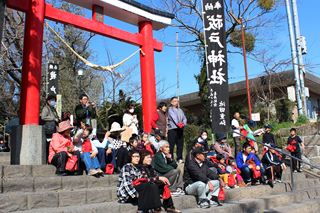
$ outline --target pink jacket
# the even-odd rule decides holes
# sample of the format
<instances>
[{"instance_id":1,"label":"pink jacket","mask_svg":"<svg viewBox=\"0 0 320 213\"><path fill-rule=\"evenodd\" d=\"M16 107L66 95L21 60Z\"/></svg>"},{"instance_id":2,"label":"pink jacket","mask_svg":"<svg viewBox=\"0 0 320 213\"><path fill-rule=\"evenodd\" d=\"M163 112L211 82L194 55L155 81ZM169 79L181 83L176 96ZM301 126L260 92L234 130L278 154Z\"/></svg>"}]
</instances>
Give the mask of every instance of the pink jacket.
<instances>
[{"instance_id":1,"label":"pink jacket","mask_svg":"<svg viewBox=\"0 0 320 213\"><path fill-rule=\"evenodd\" d=\"M54 133L52 137L52 139L50 143L49 150L48 162L51 163L52 159L55 154L63 151L67 152L67 147L71 147L73 150L73 146L71 138L72 137L66 138L62 135L58 133Z\"/></svg>"}]
</instances>

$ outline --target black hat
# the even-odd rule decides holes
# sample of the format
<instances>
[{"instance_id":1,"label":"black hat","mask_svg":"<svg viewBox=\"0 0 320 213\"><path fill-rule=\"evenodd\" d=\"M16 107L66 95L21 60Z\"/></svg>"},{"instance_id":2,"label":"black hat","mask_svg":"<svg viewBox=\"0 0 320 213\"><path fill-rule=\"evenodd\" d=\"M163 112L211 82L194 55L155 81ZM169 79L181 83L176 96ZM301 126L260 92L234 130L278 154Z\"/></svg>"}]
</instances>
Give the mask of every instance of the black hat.
<instances>
[{"instance_id":1,"label":"black hat","mask_svg":"<svg viewBox=\"0 0 320 213\"><path fill-rule=\"evenodd\" d=\"M205 154L209 153L206 151L201 147L197 148L195 148L192 153L194 157L198 154Z\"/></svg>"},{"instance_id":2,"label":"black hat","mask_svg":"<svg viewBox=\"0 0 320 213\"><path fill-rule=\"evenodd\" d=\"M264 128L267 129L267 128L272 129L272 126L269 124L264 125Z\"/></svg>"},{"instance_id":3,"label":"black hat","mask_svg":"<svg viewBox=\"0 0 320 213\"><path fill-rule=\"evenodd\" d=\"M226 135L223 133L216 133L216 141L221 141L225 139L226 139Z\"/></svg>"},{"instance_id":4,"label":"black hat","mask_svg":"<svg viewBox=\"0 0 320 213\"><path fill-rule=\"evenodd\" d=\"M162 136L163 135L161 130L159 129L155 129L154 131L154 135L157 135Z\"/></svg>"},{"instance_id":5,"label":"black hat","mask_svg":"<svg viewBox=\"0 0 320 213\"><path fill-rule=\"evenodd\" d=\"M256 123L255 121L251 120L249 120L248 123L249 126L254 127L255 127Z\"/></svg>"}]
</instances>

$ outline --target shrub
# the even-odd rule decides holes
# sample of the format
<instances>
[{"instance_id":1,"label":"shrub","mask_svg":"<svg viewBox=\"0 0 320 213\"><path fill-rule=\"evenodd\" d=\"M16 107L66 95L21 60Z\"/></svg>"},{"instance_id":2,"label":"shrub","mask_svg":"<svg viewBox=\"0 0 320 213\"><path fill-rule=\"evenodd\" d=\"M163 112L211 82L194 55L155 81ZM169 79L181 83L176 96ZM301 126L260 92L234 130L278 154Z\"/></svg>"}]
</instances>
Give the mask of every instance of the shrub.
<instances>
[{"instance_id":1,"label":"shrub","mask_svg":"<svg viewBox=\"0 0 320 213\"><path fill-rule=\"evenodd\" d=\"M193 142L199 134L199 133L201 129L200 127L192 124L188 125L184 128L184 142L185 146L184 146L186 150L188 150L192 147L193 143Z\"/></svg>"},{"instance_id":2,"label":"shrub","mask_svg":"<svg viewBox=\"0 0 320 213\"><path fill-rule=\"evenodd\" d=\"M304 115L299 115L297 120L296 125L304 124L308 123L308 118Z\"/></svg>"}]
</instances>

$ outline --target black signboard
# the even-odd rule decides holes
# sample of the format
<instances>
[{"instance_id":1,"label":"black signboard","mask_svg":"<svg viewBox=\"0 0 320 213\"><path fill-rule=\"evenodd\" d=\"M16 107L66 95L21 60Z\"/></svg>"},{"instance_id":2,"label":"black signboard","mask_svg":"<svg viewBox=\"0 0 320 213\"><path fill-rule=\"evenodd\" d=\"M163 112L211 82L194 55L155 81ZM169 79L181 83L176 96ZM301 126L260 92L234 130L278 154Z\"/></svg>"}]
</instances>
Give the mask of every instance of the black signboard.
<instances>
[{"instance_id":1,"label":"black signboard","mask_svg":"<svg viewBox=\"0 0 320 213\"><path fill-rule=\"evenodd\" d=\"M59 69L59 65L55 63L49 63L48 66L48 95L57 95L58 93L58 81Z\"/></svg>"},{"instance_id":2,"label":"black signboard","mask_svg":"<svg viewBox=\"0 0 320 213\"><path fill-rule=\"evenodd\" d=\"M229 104L228 81L227 62L226 39L225 30L224 7L224 0L203 0L203 17L205 41L206 60L208 81L209 97L211 112L212 129L214 133L227 132L229 129Z\"/></svg>"}]
</instances>

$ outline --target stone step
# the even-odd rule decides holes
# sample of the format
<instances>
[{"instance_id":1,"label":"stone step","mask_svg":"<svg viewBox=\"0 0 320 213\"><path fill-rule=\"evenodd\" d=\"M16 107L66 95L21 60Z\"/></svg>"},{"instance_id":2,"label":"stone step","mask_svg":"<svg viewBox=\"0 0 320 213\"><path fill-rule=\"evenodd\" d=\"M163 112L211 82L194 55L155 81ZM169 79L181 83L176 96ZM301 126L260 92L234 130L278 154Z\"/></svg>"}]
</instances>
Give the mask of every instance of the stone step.
<instances>
[{"instance_id":1,"label":"stone step","mask_svg":"<svg viewBox=\"0 0 320 213\"><path fill-rule=\"evenodd\" d=\"M84 197L79 195L79 193L75 195L70 193L65 195L61 199L66 199L63 201L60 200L61 194L60 196L59 194L57 199L53 194L51 197L43 198L51 204L47 206L43 206L45 201L39 199L31 198L28 197L27 203L22 202L18 208L18 201L15 206L10 202L10 207L6 205L7 208L3 208L3 205L0 204L0 213L3 209L6 212L22 212L26 213L31 212L85 212L104 212L117 213L121 212L132 213L137 211L137 207L130 204L119 204L114 198L113 201L109 201L105 198L111 194L96 191L96 194L92 193L86 195L87 199L83 199ZM196 200L194 196L185 195L183 196L173 198L176 208L182 209L187 208L191 208L197 205ZM76 194L79 191L75 191Z\"/></svg>"},{"instance_id":2,"label":"stone step","mask_svg":"<svg viewBox=\"0 0 320 213\"><path fill-rule=\"evenodd\" d=\"M303 153L305 155L309 158L311 157L315 157L320 156L320 146L316 145L312 145L314 146L305 146L305 149Z\"/></svg>"},{"instance_id":3,"label":"stone step","mask_svg":"<svg viewBox=\"0 0 320 213\"><path fill-rule=\"evenodd\" d=\"M0 177L10 178L27 177L45 177L56 176L55 173L56 170L54 166L50 165L0 165Z\"/></svg>"},{"instance_id":4,"label":"stone step","mask_svg":"<svg viewBox=\"0 0 320 213\"><path fill-rule=\"evenodd\" d=\"M242 213L255 212L263 212L267 208L266 205L268 205L275 208L282 204L287 204L295 200L291 198L295 195L292 193L285 193L283 194L271 196L263 199L242 199L241 201L229 203L224 203L222 207L212 207L208 209L203 209L197 208L197 205L193 196L187 196L175 197L174 201L176 208L183 210L184 213L198 213L206 212L225 213L244 212ZM125 212L128 213L132 213L136 212L136 208L130 204L120 204L115 201L111 202L96 204L90 204L78 206L73 206L54 208L45 208L33 210L25 211L18 211L21 213L29 213L33 212L37 213L43 212L56 213L60 212L69 213L82 213L93 212L98 213L102 212L119 213ZM299 194L297 192L296 198Z\"/></svg>"},{"instance_id":5,"label":"stone step","mask_svg":"<svg viewBox=\"0 0 320 213\"><path fill-rule=\"evenodd\" d=\"M10 165L10 152L0 152L0 165Z\"/></svg>"},{"instance_id":6,"label":"stone step","mask_svg":"<svg viewBox=\"0 0 320 213\"><path fill-rule=\"evenodd\" d=\"M282 174L282 176L281 180L285 182L290 182L291 180L290 168L286 168L288 169ZM305 180L306 176L306 174L304 173L293 173L294 177L295 182L296 181L300 181Z\"/></svg>"},{"instance_id":7,"label":"stone step","mask_svg":"<svg viewBox=\"0 0 320 213\"><path fill-rule=\"evenodd\" d=\"M312 165L313 164L317 166L320 166L320 156L316 156L318 157L311 157L309 158Z\"/></svg>"},{"instance_id":8,"label":"stone step","mask_svg":"<svg viewBox=\"0 0 320 213\"><path fill-rule=\"evenodd\" d=\"M68 206L75 206L83 204L100 203L114 201L117 199L115 195L115 187L107 187L103 188L84 189L78 190L66 190L46 192L20 193L8 193L0 195L0 212L4 212L21 211L34 209L45 208L54 208Z\"/></svg>"},{"instance_id":9,"label":"stone step","mask_svg":"<svg viewBox=\"0 0 320 213\"><path fill-rule=\"evenodd\" d=\"M0 179L0 193L23 192L36 192L47 191L66 190L70 190L92 188L107 187L111 186L115 187L117 183L118 179L118 175L107 175L103 177L98 178L90 176L84 175L79 176L68 176L60 177L62 176L44 177L12 177L8 178L4 177Z\"/></svg>"},{"instance_id":10,"label":"stone step","mask_svg":"<svg viewBox=\"0 0 320 213\"><path fill-rule=\"evenodd\" d=\"M320 145L320 135L313 135L309 136L303 136L302 139L303 140L305 145L308 146Z\"/></svg>"},{"instance_id":11,"label":"stone step","mask_svg":"<svg viewBox=\"0 0 320 213\"><path fill-rule=\"evenodd\" d=\"M287 212L294 213L302 213L300 212L307 213L319 213L320 211L320 198L316 198L318 199L315 199L298 203L292 203L288 205L275 208L271 209L267 211L264 211L264 213L289 213Z\"/></svg>"},{"instance_id":12,"label":"stone step","mask_svg":"<svg viewBox=\"0 0 320 213\"><path fill-rule=\"evenodd\" d=\"M182 212L187 213L208 212L223 213L235 213L233 212L242 213L250 213L263 212L271 208L276 208L285 205L290 205L298 200L303 201L309 201L309 199L313 199L316 197L308 197L308 190L304 191L297 191L293 193L291 192L274 195L267 196L256 199L242 199L238 201L229 201L226 203L224 203L222 207L212 207L208 209L193 208L187 209Z\"/></svg>"},{"instance_id":13,"label":"stone step","mask_svg":"<svg viewBox=\"0 0 320 213\"><path fill-rule=\"evenodd\" d=\"M32 192L6 193L0 195L0 213L2 209L4 212L19 211L32 210L32 212L40 208L55 208L51 209L42 210L42 212L69 212L86 212L81 209L77 208L79 211L75 211L74 207L78 205L89 204L96 203L99 207L101 202L109 202L113 205L116 205L111 201L116 201L116 187L105 187L103 188L92 188L77 190L63 190L44 192ZM268 203L273 205L272 207L278 206L285 201L289 202L292 194L284 193L291 189L286 183L279 183L272 189L268 186L263 185L234 189L226 190L226 198L228 203L238 204L237 209L239 205L246 209L247 202L252 203L260 208ZM307 179L305 184L302 184L302 188L313 184L312 188L301 190L301 193L296 193L293 195L302 198L307 197L304 191L307 191L310 197L320 194L320 183ZM197 205L194 196L187 196L175 197L174 199L176 207L182 209L194 208ZM128 212L126 205L123 207L118 207L109 212ZM97 209L97 211L88 211L91 212L98 212L106 210L104 205L104 209ZM252 197L259 198L263 198L263 200L259 199L252 199ZM73 206L69 208L61 208L59 207ZM120 211L119 208L123 208L125 209ZM258 210L264 210L264 207ZM226 206L234 206L228 204ZM228 207L233 209L234 207ZM280 198L285 196L285 198Z\"/></svg>"}]
</instances>

